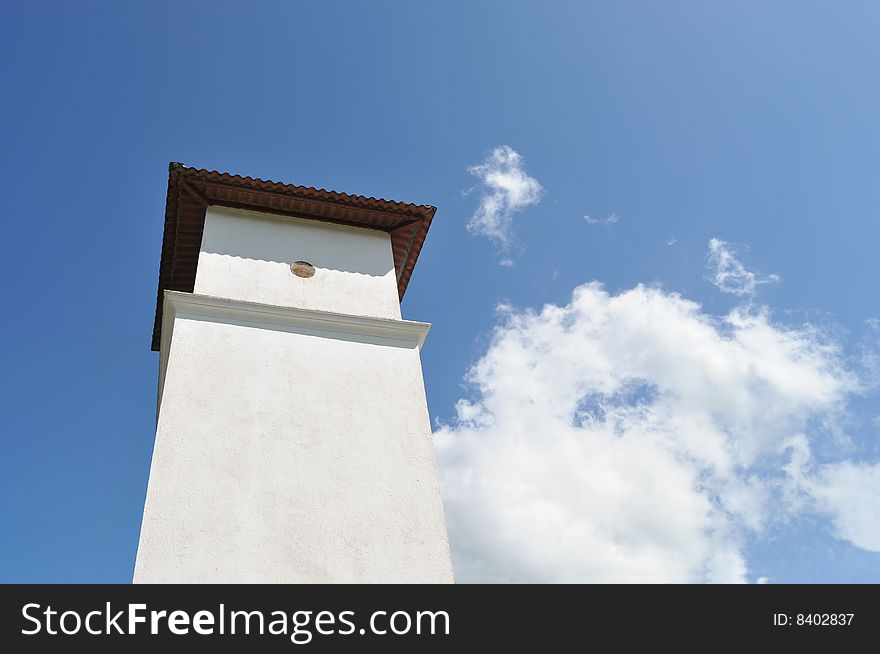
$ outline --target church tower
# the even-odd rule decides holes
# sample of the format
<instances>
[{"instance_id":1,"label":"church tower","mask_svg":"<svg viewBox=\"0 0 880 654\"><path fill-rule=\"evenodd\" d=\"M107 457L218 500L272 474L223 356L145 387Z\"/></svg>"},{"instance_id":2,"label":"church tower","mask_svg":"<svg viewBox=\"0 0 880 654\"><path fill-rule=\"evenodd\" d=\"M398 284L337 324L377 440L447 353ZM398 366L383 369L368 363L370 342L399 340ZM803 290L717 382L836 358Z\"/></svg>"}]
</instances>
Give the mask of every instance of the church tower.
<instances>
[{"instance_id":1,"label":"church tower","mask_svg":"<svg viewBox=\"0 0 880 654\"><path fill-rule=\"evenodd\" d=\"M157 429L134 576L134 582L318 582L452 582L452 570L419 354L430 325L401 319L400 304L436 208L351 195L190 168L171 163L152 348L160 352Z\"/></svg>"}]
</instances>

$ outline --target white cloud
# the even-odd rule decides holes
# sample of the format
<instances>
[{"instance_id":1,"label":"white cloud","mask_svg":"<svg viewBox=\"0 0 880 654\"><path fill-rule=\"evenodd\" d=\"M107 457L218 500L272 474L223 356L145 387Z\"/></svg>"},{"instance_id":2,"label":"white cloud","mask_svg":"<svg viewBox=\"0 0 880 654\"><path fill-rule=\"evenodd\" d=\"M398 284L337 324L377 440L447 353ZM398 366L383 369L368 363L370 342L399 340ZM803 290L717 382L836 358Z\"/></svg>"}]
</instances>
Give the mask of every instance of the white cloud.
<instances>
[{"instance_id":1,"label":"white cloud","mask_svg":"<svg viewBox=\"0 0 880 654\"><path fill-rule=\"evenodd\" d=\"M608 216L604 218L595 218L589 215L585 215L584 219L588 224L593 225L609 226L614 224L619 221L619 215L613 213Z\"/></svg>"},{"instance_id":2,"label":"white cloud","mask_svg":"<svg viewBox=\"0 0 880 654\"><path fill-rule=\"evenodd\" d=\"M871 331L862 337L860 345L860 355L859 362L863 372L862 376L864 380L866 388L871 388L875 389L880 388L880 340L877 340L878 332L880 332L880 319L876 318L870 318L864 321Z\"/></svg>"},{"instance_id":3,"label":"white cloud","mask_svg":"<svg viewBox=\"0 0 880 654\"><path fill-rule=\"evenodd\" d=\"M496 242L505 254L509 249L512 237L513 217L516 212L528 206L539 202L543 192L541 184L535 179L526 174L522 156L506 144L492 149L483 162L468 168L468 172L480 179L481 191L479 206L468 222L467 229L473 233L485 236Z\"/></svg>"},{"instance_id":4,"label":"white cloud","mask_svg":"<svg viewBox=\"0 0 880 654\"><path fill-rule=\"evenodd\" d=\"M811 327L791 328L775 324L767 314L736 310L721 319L705 314L700 306L677 295L642 286L611 296L596 282L575 289L570 304L530 312L501 307L502 317L487 352L468 373L474 396L457 404L457 421L437 428L436 437L444 498L458 581L745 581L749 576L744 554L744 541L782 513L801 509L799 488L809 489L834 516L841 536L863 546L876 544L876 527L859 530L868 515L847 500L872 485L877 499L876 472L865 472L847 487L848 473L825 468L817 483L810 462L810 441L828 437L826 430L857 385L838 348Z\"/></svg>"},{"instance_id":5,"label":"white cloud","mask_svg":"<svg viewBox=\"0 0 880 654\"><path fill-rule=\"evenodd\" d=\"M717 288L723 292L740 296L752 296L757 293L759 286L779 282L781 277L774 274L763 276L747 269L737 256L737 252L731 244L717 238L713 238L709 241L708 264L712 272L710 280Z\"/></svg>"},{"instance_id":6,"label":"white cloud","mask_svg":"<svg viewBox=\"0 0 880 654\"><path fill-rule=\"evenodd\" d=\"M880 552L880 464L873 464L845 461L840 463L822 466L816 478L808 483L809 491L816 501L820 510L826 512L832 517L836 536L866 550Z\"/></svg>"}]
</instances>

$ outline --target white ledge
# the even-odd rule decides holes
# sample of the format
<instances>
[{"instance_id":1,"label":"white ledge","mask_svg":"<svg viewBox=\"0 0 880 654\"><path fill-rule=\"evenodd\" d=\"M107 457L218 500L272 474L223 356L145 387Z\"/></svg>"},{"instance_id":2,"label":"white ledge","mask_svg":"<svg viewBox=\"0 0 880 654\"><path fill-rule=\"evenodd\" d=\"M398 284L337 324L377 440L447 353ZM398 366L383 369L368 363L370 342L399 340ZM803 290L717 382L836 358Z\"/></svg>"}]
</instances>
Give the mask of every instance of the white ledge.
<instances>
[{"instance_id":1,"label":"white ledge","mask_svg":"<svg viewBox=\"0 0 880 654\"><path fill-rule=\"evenodd\" d=\"M214 321L304 333L314 333L332 338L350 336L365 338L370 342L402 347L421 347L430 327L429 323L382 318L265 304L226 298L166 290L164 294L163 319L163 335L167 324L173 332L173 317ZM166 341L163 337L163 349Z\"/></svg>"}]
</instances>

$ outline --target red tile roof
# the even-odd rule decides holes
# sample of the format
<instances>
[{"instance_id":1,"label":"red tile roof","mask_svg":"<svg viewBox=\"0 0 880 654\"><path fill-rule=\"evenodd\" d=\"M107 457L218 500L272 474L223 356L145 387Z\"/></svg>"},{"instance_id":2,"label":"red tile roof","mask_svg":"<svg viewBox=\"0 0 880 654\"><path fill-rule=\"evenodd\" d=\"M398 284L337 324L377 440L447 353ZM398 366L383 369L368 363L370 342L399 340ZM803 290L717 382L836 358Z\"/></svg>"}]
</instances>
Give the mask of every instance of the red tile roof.
<instances>
[{"instance_id":1,"label":"red tile roof","mask_svg":"<svg viewBox=\"0 0 880 654\"><path fill-rule=\"evenodd\" d=\"M158 350L161 336L163 290L193 292L206 209L210 204L299 217L333 223L375 229L389 233L397 276L399 298L402 299L436 209L428 205L418 205L287 184L202 169L189 168L173 161L169 166L169 177L156 309L151 349Z\"/></svg>"}]
</instances>

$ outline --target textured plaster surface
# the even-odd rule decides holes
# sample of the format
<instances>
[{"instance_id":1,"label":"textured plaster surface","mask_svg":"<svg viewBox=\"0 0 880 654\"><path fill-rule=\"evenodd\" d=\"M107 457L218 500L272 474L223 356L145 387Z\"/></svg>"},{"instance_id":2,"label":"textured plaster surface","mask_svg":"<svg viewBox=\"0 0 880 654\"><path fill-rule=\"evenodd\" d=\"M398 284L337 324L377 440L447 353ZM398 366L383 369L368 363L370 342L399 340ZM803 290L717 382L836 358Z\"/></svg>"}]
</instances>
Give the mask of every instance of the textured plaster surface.
<instances>
[{"instance_id":1,"label":"textured plaster surface","mask_svg":"<svg viewBox=\"0 0 880 654\"><path fill-rule=\"evenodd\" d=\"M452 572L418 348L376 344L241 325L177 317L174 323L134 581L144 582L451 582Z\"/></svg>"},{"instance_id":2,"label":"textured plaster surface","mask_svg":"<svg viewBox=\"0 0 880 654\"><path fill-rule=\"evenodd\" d=\"M380 231L327 224L315 221L214 207L208 207L194 289L194 293L277 305L399 319L401 316L389 234ZM316 267L315 276L305 279L292 275L290 265L297 261L306 261Z\"/></svg>"},{"instance_id":3,"label":"textured plaster surface","mask_svg":"<svg viewBox=\"0 0 880 654\"><path fill-rule=\"evenodd\" d=\"M134 582L452 582L452 571L418 347L429 325L401 321L389 236L383 232L211 207L207 211L194 293L166 292L157 430L134 577ZM290 263L303 260L315 265L315 276L302 279L291 272Z\"/></svg>"}]
</instances>

